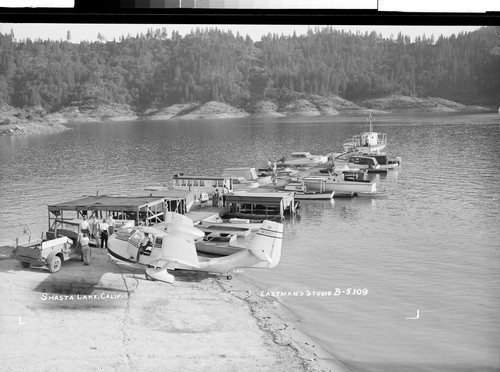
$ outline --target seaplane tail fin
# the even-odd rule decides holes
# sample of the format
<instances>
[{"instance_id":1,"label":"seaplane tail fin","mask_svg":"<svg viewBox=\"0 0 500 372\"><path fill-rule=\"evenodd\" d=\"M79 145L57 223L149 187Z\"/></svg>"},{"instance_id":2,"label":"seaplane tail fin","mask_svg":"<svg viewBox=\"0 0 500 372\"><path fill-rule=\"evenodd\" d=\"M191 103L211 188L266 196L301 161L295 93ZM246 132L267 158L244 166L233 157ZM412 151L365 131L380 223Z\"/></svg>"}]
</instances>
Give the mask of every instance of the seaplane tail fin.
<instances>
[{"instance_id":1,"label":"seaplane tail fin","mask_svg":"<svg viewBox=\"0 0 500 372\"><path fill-rule=\"evenodd\" d=\"M175 212L167 211L165 214L164 218L165 224L169 222L178 222L192 226L193 224L193 220L187 217L186 216Z\"/></svg>"},{"instance_id":2,"label":"seaplane tail fin","mask_svg":"<svg viewBox=\"0 0 500 372\"><path fill-rule=\"evenodd\" d=\"M256 236L249 247L249 251L258 258L263 261L267 261L270 268L274 267L279 263L281 256L281 251L283 236L283 224L271 221L264 221Z\"/></svg>"}]
</instances>

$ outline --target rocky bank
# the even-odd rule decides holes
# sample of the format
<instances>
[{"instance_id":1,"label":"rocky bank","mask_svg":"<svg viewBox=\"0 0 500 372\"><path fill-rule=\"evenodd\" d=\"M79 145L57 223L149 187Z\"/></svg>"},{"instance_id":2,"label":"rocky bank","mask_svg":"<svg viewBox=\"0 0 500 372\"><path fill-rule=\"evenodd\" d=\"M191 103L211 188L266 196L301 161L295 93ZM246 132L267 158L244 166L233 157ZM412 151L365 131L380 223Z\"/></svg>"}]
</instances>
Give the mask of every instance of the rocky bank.
<instances>
[{"instance_id":1,"label":"rocky bank","mask_svg":"<svg viewBox=\"0 0 500 372\"><path fill-rule=\"evenodd\" d=\"M213 101L201 104L196 102L183 104L177 104L166 107L155 107L139 112L124 104L88 105L66 107L56 112L48 113L40 107L22 109L16 108L3 104L0 108L0 135L19 135L56 132L69 129L63 124L80 122L118 121L141 120L170 120L174 119L185 120L243 118L247 117L266 118L273 118L291 116L317 116L359 113L388 113L399 111L438 112L475 111L491 110L485 107L475 106L468 106L438 97L419 98L398 95L352 102L333 95L323 96L301 93L294 93L282 98L278 101L262 100L254 102L245 109L235 107L225 102Z\"/></svg>"}]
</instances>

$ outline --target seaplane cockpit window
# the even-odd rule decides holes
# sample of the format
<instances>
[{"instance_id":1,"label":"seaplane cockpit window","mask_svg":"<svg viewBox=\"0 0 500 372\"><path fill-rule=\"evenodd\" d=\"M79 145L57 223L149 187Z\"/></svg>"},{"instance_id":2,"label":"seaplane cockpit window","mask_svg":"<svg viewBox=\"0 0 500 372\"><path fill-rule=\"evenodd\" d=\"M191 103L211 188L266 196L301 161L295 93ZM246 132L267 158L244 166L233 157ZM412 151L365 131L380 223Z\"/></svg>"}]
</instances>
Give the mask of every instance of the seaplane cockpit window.
<instances>
[{"instance_id":1,"label":"seaplane cockpit window","mask_svg":"<svg viewBox=\"0 0 500 372\"><path fill-rule=\"evenodd\" d=\"M141 235L139 233L135 233L128 241L134 245L139 246L140 243L142 239Z\"/></svg>"},{"instance_id":2,"label":"seaplane cockpit window","mask_svg":"<svg viewBox=\"0 0 500 372\"><path fill-rule=\"evenodd\" d=\"M116 233L117 238L121 238L127 240L134 234L137 230L131 227L126 227L118 230Z\"/></svg>"}]
</instances>

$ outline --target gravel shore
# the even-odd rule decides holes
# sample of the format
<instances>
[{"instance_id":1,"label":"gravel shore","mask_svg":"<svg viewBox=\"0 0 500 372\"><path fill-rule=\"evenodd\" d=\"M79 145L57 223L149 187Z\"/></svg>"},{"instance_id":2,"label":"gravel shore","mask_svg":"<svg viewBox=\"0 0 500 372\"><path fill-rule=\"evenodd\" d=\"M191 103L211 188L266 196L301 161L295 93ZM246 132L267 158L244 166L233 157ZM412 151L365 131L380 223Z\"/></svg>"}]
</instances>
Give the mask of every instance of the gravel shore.
<instances>
[{"instance_id":1,"label":"gravel shore","mask_svg":"<svg viewBox=\"0 0 500 372\"><path fill-rule=\"evenodd\" d=\"M200 272L175 271L176 280L173 285L145 280L143 268L111 259L105 251L93 248L91 266L85 266L78 260L68 260L57 274L50 274L46 268L22 268L18 261L10 259L11 249L3 247L0 251L0 289L3 299L0 305L2 344L0 351L3 371L13 371L35 368L42 371L115 371L176 370L193 371L339 371L348 370L312 340L296 329L292 314L274 299L260 296L259 291L248 282L237 277L232 280Z\"/></svg>"}]
</instances>

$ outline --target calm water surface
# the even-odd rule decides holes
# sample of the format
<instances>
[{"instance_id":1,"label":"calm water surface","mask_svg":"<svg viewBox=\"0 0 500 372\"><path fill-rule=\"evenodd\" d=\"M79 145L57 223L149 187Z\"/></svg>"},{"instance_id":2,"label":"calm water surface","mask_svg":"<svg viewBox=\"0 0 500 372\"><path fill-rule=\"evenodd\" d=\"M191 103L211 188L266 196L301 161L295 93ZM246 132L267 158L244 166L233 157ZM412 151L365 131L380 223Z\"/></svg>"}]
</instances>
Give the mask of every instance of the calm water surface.
<instances>
[{"instance_id":1,"label":"calm water surface","mask_svg":"<svg viewBox=\"0 0 500 372\"><path fill-rule=\"evenodd\" d=\"M500 366L500 245L498 236L500 187L498 153L500 137L500 116L493 114L462 114L376 115L375 130L389 134L388 154L404 158L400 170L373 176L379 188L387 190L390 197L382 199L336 199L332 202L301 202L300 218L286 222L282 262L273 270L251 270L245 273L261 287L263 296L275 295L300 319L302 328L353 371L498 371ZM58 134L0 138L0 240L13 239L29 229L35 236L47 228L47 205L87 195L120 193L155 184L168 184L175 172L215 174L227 167L264 165L268 159L300 151L322 154L340 150L345 139L366 129L365 117L289 118L262 121L251 119L216 121L118 122L75 124L72 131ZM366 295L334 295L336 288L365 290ZM312 292L329 292L333 295L318 296Z\"/></svg>"}]
</instances>

